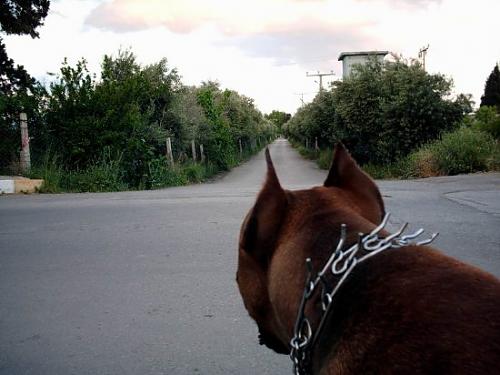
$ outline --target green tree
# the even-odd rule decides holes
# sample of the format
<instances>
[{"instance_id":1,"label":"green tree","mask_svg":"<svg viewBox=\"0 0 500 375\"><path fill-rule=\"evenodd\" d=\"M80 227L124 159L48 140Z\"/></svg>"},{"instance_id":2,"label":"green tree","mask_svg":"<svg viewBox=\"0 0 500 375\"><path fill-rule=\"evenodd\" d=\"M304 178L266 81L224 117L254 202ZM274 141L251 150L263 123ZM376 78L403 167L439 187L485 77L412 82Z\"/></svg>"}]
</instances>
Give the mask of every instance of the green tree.
<instances>
[{"instance_id":1,"label":"green tree","mask_svg":"<svg viewBox=\"0 0 500 375\"><path fill-rule=\"evenodd\" d=\"M317 139L320 147L327 147L332 144L337 140L344 138L343 134L338 132L342 129L336 125L338 121L335 107L333 91L323 90L314 98L312 102L302 106L292 118L283 126L285 135L294 138L304 144L308 139L310 146Z\"/></svg>"},{"instance_id":2,"label":"green tree","mask_svg":"<svg viewBox=\"0 0 500 375\"><path fill-rule=\"evenodd\" d=\"M26 112L31 126L40 119L38 108L44 93L43 89L28 73L23 66L17 64L8 56L5 44L0 36L0 169L7 169L11 160L16 160L20 146L19 123L19 112ZM38 37L37 27L41 25L47 14L50 2L46 0L31 1L27 0L9 0L0 2L0 32L7 34L13 34L17 35L28 34L33 38Z\"/></svg>"},{"instance_id":3,"label":"green tree","mask_svg":"<svg viewBox=\"0 0 500 375\"><path fill-rule=\"evenodd\" d=\"M182 148L186 149L189 148L191 141L194 140L199 143L206 144L207 126L207 120L203 109L198 102L198 89L194 86L183 86L174 98L173 109L173 113L180 125L181 131L179 135L181 139Z\"/></svg>"},{"instance_id":4,"label":"green tree","mask_svg":"<svg viewBox=\"0 0 500 375\"><path fill-rule=\"evenodd\" d=\"M148 163L157 156L165 153L165 143L167 136L172 136L178 148L181 131L180 125L173 113L173 105L175 93L180 87L180 80L175 69L169 70L166 58L157 63L142 68L137 62L135 55L129 51L120 51L116 57L105 56L102 66L102 82L95 88L99 111L99 124L102 129L101 142L115 150L124 153L123 160L127 181L134 186L138 186L147 179L148 169Z\"/></svg>"},{"instance_id":5,"label":"green tree","mask_svg":"<svg viewBox=\"0 0 500 375\"><path fill-rule=\"evenodd\" d=\"M90 74L85 59L79 60L75 67L70 66L65 58L57 80L50 84L50 94L47 101L46 120L40 141L57 153L66 167L72 169L84 168L95 156L102 145L98 142L99 136L97 125L97 119L95 95L95 88L96 84L95 77Z\"/></svg>"},{"instance_id":6,"label":"green tree","mask_svg":"<svg viewBox=\"0 0 500 375\"><path fill-rule=\"evenodd\" d=\"M485 84L484 94L481 98L481 102L480 106L495 106L500 113L500 73L499 68L497 63L492 71L489 76Z\"/></svg>"},{"instance_id":7,"label":"green tree","mask_svg":"<svg viewBox=\"0 0 500 375\"><path fill-rule=\"evenodd\" d=\"M236 148L231 135L230 125L224 116L224 109L230 95L229 91L221 92L217 83L213 82L204 82L198 92L198 103L203 109L208 122L207 142L207 155L210 161L216 164L219 169L227 170L236 162Z\"/></svg>"},{"instance_id":8,"label":"green tree","mask_svg":"<svg viewBox=\"0 0 500 375\"><path fill-rule=\"evenodd\" d=\"M500 139L500 114L496 111L496 107L490 106L485 106L480 107L475 114L472 126L477 129L487 132L497 139Z\"/></svg>"},{"instance_id":9,"label":"green tree","mask_svg":"<svg viewBox=\"0 0 500 375\"><path fill-rule=\"evenodd\" d=\"M0 2L0 22L1 32L18 35L27 34L36 39L39 35L36 29L43 24L43 20L47 15L50 3L48 0L10 0ZM23 89L30 89L35 83L23 67L19 65L15 66L14 61L8 57L5 46L0 36L0 92L4 94L11 94Z\"/></svg>"},{"instance_id":10,"label":"green tree","mask_svg":"<svg viewBox=\"0 0 500 375\"><path fill-rule=\"evenodd\" d=\"M74 68L64 62L59 76L59 80L51 84L46 116L47 122L45 143L60 154L64 167L71 170L85 169L100 159L104 149L110 150L111 155L119 155L124 172L124 178L129 185L137 187L146 182L149 169L148 165L151 160L165 153L165 140L168 135L172 135L176 140L181 132L179 122L173 112L174 97L180 85L177 71L169 69L166 60L144 67L137 63L134 53L128 51L119 51L117 57L105 56L102 65L102 77L100 81L88 72L85 60L80 60Z\"/></svg>"},{"instance_id":11,"label":"green tree","mask_svg":"<svg viewBox=\"0 0 500 375\"><path fill-rule=\"evenodd\" d=\"M290 120L291 116L291 114L285 112L274 110L273 111L265 116L268 120L269 120L277 127L278 131L280 131L281 133L282 127L286 122Z\"/></svg>"}]
</instances>

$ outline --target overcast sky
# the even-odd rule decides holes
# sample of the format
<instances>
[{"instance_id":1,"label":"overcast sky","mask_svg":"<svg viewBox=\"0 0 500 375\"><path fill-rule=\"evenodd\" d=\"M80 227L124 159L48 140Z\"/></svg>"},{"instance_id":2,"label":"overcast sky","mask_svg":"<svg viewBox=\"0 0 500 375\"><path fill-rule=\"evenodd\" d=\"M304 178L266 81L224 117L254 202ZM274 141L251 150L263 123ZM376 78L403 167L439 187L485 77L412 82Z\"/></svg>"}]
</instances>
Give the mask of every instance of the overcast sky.
<instances>
[{"instance_id":1,"label":"overcast sky","mask_svg":"<svg viewBox=\"0 0 500 375\"><path fill-rule=\"evenodd\" d=\"M440 72L454 79L456 92L472 93L477 103L483 91L486 78L500 58L500 44L494 40L499 34L500 1L494 0L244 0L52 0L49 14L40 30L40 39L32 39L28 36L7 36L5 40L10 57L27 68L30 73L40 79L47 80L46 72L57 72L65 56L73 64L81 57L85 57L92 71L98 73L103 54L115 54L120 47L133 49L140 63L147 64L166 57L171 67L177 68L185 84L197 84L205 80L218 80L224 88L230 88L255 99L257 105L264 113L276 109L293 113L300 104L300 93L305 93L304 100L310 101L319 87L313 78L306 77L306 72L333 71L339 78L342 74L341 63L336 60L343 51L388 50L408 58L417 56L420 48L428 44L427 71L434 73Z\"/></svg>"}]
</instances>

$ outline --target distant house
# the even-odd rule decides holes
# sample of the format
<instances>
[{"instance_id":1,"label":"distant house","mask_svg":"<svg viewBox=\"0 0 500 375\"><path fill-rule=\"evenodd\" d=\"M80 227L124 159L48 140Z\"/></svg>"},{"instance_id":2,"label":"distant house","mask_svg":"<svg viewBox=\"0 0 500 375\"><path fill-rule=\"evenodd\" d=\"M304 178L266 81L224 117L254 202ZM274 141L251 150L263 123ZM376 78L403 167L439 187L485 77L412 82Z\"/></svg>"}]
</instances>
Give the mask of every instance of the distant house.
<instances>
[{"instance_id":1,"label":"distant house","mask_svg":"<svg viewBox=\"0 0 500 375\"><path fill-rule=\"evenodd\" d=\"M343 67L343 71L342 75L343 79L347 78L351 74L353 65L356 64L366 64L368 60L374 58L380 61L382 61L389 51L364 51L362 52L343 52L338 56L338 61L342 61Z\"/></svg>"}]
</instances>

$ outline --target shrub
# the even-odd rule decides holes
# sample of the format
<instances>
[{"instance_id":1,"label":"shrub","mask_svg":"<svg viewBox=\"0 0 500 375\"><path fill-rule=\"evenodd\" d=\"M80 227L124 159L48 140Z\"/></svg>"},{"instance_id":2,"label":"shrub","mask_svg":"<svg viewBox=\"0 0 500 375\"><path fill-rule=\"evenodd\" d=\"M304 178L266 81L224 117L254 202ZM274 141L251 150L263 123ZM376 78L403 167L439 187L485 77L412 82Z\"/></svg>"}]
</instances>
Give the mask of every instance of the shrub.
<instances>
[{"instance_id":1,"label":"shrub","mask_svg":"<svg viewBox=\"0 0 500 375\"><path fill-rule=\"evenodd\" d=\"M489 106L481 106L475 115L475 118L472 125L473 128L487 132L497 139L500 139L500 114L498 114L495 107Z\"/></svg>"},{"instance_id":2,"label":"shrub","mask_svg":"<svg viewBox=\"0 0 500 375\"><path fill-rule=\"evenodd\" d=\"M497 142L495 149L492 154L488 159L486 163L487 163L488 170L496 171L500 171L500 146Z\"/></svg>"},{"instance_id":3,"label":"shrub","mask_svg":"<svg viewBox=\"0 0 500 375\"><path fill-rule=\"evenodd\" d=\"M186 184L188 180L182 169L177 165L170 166L165 156L161 157L156 159L151 160L148 165L149 173L147 184L149 188L154 189L170 186L177 186Z\"/></svg>"},{"instance_id":4,"label":"shrub","mask_svg":"<svg viewBox=\"0 0 500 375\"><path fill-rule=\"evenodd\" d=\"M68 191L79 192L110 192L128 190L128 185L121 179L121 173L114 170L117 167L110 165L96 164L80 171L72 171L68 172L65 184Z\"/></svg>"},{"instance_id":5,"label":"shrub","mask_svg":"<svg viewBox=\"0 0 500 375\"><path fill-rule=\"evenodd\" d=\"M209 162L204 165L204 179L208 179L216 175L219 171L215 165L214 164Z\"/></svg>"},{"instance_id":6,"label":"shrub","mask_svg":"<svg viewBox=\"0 0 500 375\"><path fill-rule=\"evenodd\" d=\"M423 146L422 148L412 153L406 158L407 162L407 166L406 170L401 171L404 177L429 177L436 176L441 174L438 167L436 158L431 147L427 146Z\"/></svg>"},{"instance_id":7,"label":"shrub","mask_svg":"<svg viewBox=\"0 0 500 375\"><path fill-rule=\"evenodd\" d=\"M493 153L496 146L494 139L489 135L483 132L473 130L473 129L462 128L454 132L444 134L441 141L437 141L432 146L432 150L439 170L444 174L451 175L461 173L467 173L486 170L488 169L487 162Z\"/></svg>"},{"instance_id":8,"label":"shrub","mask_svg":"<svg viewBox=\"0 0 500 375\"><path fill-rule=\"evenodd\" d=\"M403 158L394 162L379 165L371 163L366 164L362 166L362 169L374 179L392 179L405 178L410 177L409 169L410 170L408 158Z\"/></svg>"},{"instance_id":9,"label":"shrub","mask_svg":"<svg viewBox=\"0 0 500 375\"><path fill-rule=\"evenodd\" d=\"M442 139L429 144L408 156L409 171L408 176L419 177L426 177L440 175L452 175L462 173L468 173L493 169L498 165L498 157L499 147L491 135L487 133L472 129L463 127L453 132L445 133L442 137Z\"/></svg>"},{"instance_id":10,"label":"shrub","mask_svg":"<svg viewBox=\"0 0 500 375\"><path fill-rule=\"evenodd\" d=\"M128 186L123 180L123 176L124 172L121 165L122 154L112 158L110 149L106 147L100 159L83 170L71 171L67 173L67 178L66 185L68 190L79 192L107 192L128 190Z\"/></svg>"},{"instance_id":11,"label":"shrub","mask_svg":"<svg viewBox=\"0 0 500 375\"><path fill-rule=\"evenodd\" d=\"M203 181L205 177L206 173L206 171L203 165L199 164L188 164L184 166L183 167L184 173L189 182L193 182L198 183Z\"/></svg>"},{"instance_id":12,"label":"shrub","mask_svg":"<svg viewBox=\"0 0 500 375\"><path fill-rule=\"evenodd\" d=\"M310 149L303 146L298 146L297 149L300 154L307 159L316 159L318 155L318 151L314 150L315 149Z\"/></svg>"}]
</instances>

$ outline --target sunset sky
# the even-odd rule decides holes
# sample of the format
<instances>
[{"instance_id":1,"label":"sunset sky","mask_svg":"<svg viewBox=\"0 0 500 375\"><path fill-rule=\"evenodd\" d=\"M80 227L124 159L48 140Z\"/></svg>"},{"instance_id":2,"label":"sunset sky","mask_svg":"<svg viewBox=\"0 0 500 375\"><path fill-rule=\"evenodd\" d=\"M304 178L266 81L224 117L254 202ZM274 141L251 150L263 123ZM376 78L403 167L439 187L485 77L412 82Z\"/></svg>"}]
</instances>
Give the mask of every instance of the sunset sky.
<instances>
[{"instance_id":1,"label":"sunset sky","mask_svg":"<svg viewBox=\"0 0 500 375\"><path fill-rule=\"evenodd\" d=\"M177 68L185 84L197 84L205 80L218 80L223 88L230 88L255 99L256 104L264 113L276 109L293 113L300 104L300 93L305 93L304 100L310 101L319 87L313 78L306 77L306 71L334 71L337 79L343 73L337 56L343 51L387 50L400 54L407 58L416 57L420 48L428 44L427 71L442 73L454 79L456 93L471 93L477 103L483 91L486 78L500 58L500 43L494 41L499 29L500 0L461 1L457 0L195 0L52 0L50 12L39 32L40 39L32 39L28 36L7 36L5 41L9 55L37 78L47 82L51 79L46 72L57 72L65 56L73 64L81 57L86 57L92 72L99 73L99 64L104 54L115 54L119 48L131 48L142 64L153 63L166 56L171 67Z\"/></svg>"}]
</instances>

